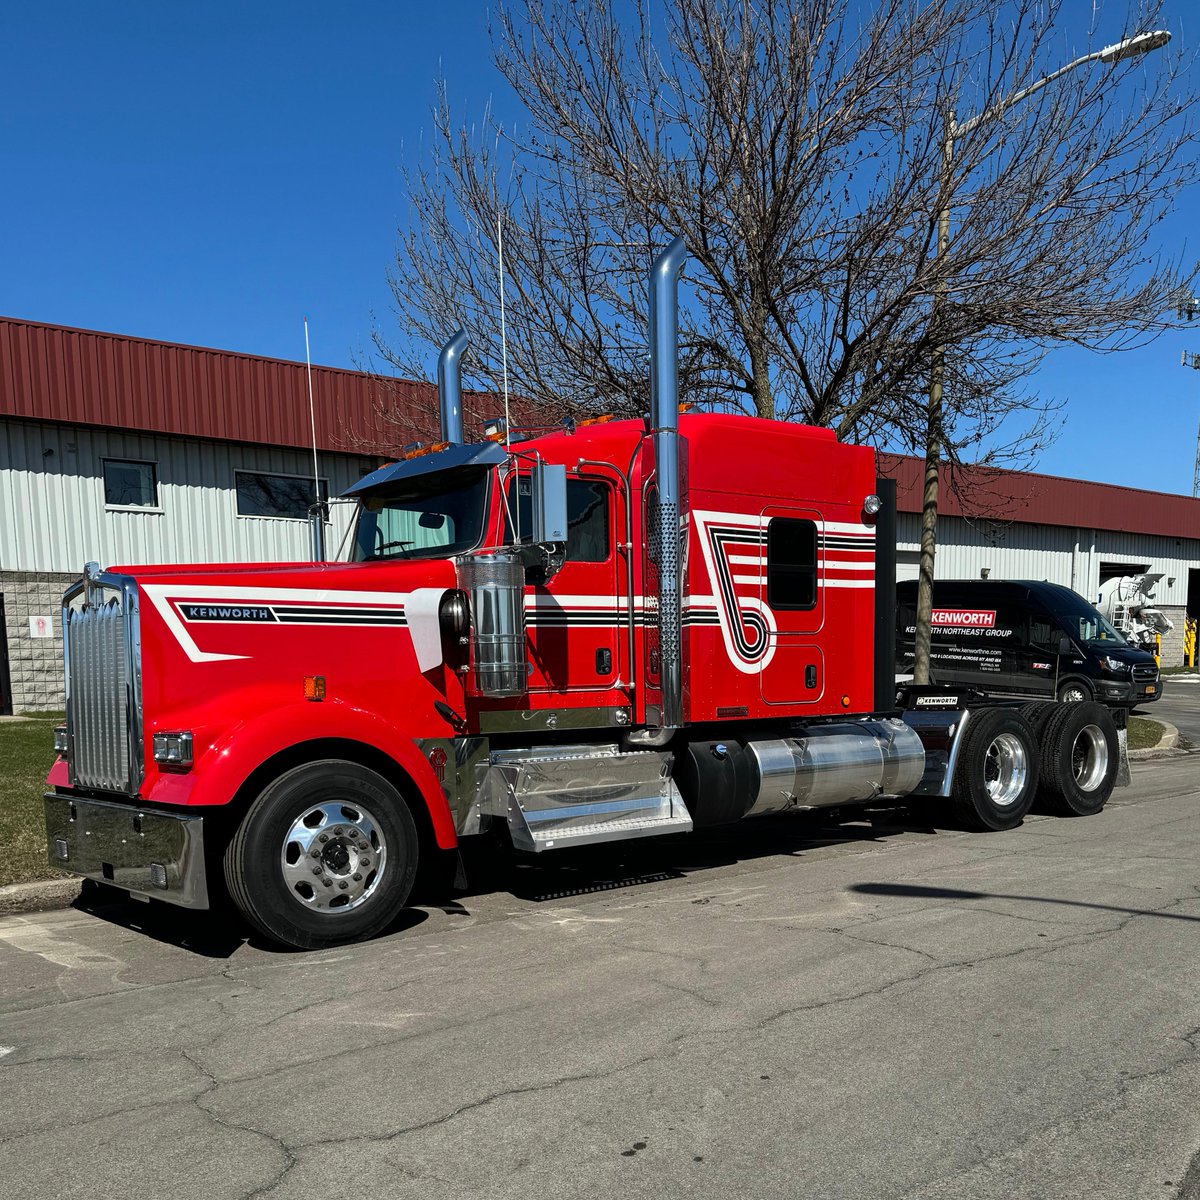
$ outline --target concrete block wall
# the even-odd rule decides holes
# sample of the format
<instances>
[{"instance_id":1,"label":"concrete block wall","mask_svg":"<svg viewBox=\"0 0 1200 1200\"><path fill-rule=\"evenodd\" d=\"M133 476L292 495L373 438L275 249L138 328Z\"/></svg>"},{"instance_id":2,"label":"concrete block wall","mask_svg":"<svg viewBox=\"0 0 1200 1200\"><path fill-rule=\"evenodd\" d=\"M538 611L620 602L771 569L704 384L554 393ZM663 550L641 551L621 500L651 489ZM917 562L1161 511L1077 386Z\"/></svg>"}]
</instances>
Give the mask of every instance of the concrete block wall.
<instances>
[{"instance_id":1,"label":"concrete block wall","mask_svg":"<svg viewBox=\"0 0 1200 1200\"><path fill-rule=\"evenodd\" d=\"M78 576L74 574L0 571L0 595L3 599L5 640L11 695L0 699L7 700L11 712L57 710L64 706L61 612L61 599L64 591ZM51 619L54 636L43 638L31 636L30 617L46 616Z\"/></svg>"},{"instance_id":2,"label":"concrete block wall","mask_svg":"<svg viewBox=\"0 0 1200 1200\"><path fill-rule=\"evenodd\" d=\"M1182 666L1184 662L1184 637L1187 615L1185 606L1164 606L1159 609L1173 624L1174 628L1162 637L1160 661L1162 667Z\"/></svg>"}]
</instances>

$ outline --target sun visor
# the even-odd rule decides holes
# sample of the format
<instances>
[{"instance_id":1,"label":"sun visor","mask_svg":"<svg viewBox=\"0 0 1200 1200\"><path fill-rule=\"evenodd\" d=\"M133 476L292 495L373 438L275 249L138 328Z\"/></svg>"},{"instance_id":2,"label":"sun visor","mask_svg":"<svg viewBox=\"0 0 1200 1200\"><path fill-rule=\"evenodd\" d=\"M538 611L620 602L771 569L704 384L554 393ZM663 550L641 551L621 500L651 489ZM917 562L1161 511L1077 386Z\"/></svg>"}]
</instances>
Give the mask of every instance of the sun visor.
<instances>
[{"instance_id":1,"label":"sun visor","mask_svg":"<svg viewBox=\"0 0 1200 1200\"><path fill-rule=\"evenodd\" d=\"M494 441L472 444L451 446L444 450L388 464L368 474L341 494L345 497L355 496L374 489L440 471L474 465L492 465L501 463L508 457L505 448Z\"/></svg>"}]
</instances>

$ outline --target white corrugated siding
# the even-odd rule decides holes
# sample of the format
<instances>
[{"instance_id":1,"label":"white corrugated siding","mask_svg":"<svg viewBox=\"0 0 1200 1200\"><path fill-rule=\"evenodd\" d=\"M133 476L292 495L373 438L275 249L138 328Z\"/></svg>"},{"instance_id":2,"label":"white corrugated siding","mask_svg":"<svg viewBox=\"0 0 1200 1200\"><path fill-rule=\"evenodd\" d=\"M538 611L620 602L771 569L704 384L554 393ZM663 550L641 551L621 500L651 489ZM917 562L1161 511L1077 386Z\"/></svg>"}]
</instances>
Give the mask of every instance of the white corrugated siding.
<instances>
[{"instance_id":1,"label":"white corrugated siding","mask_svg":"<svg viewBox=\"0 0 1200 1200\"><path fill-rule=\"evenodd\" d=\"M986 566L992 580L1017 579L1044 580L1069 586L1094 602L1098 595L1101 563L1131 563L1165 575L1153 594L1159 606L1183 606L1187 600L1188 569L1200 567L1200 539L1179 539L1149 535L1015 523L970 522L960 517L941 517L937 525L936 579L978 579ZM916 579L920 515L901 512L898 516L898 579Z\"/></svg>"},{"instance_id":2,"label":"white corrugated siding","mask_svg":"<svg viewBox=\"0 0 1200 1200\"><path fill-rule=\"evenodd\" d=\"M283 449L32 423L0 421L0 570L76 573L88 559L105 565L186 562L303 561L311 558L308 521L239 516L236 510L235 471L248 470L297 475L311 475L312 455ZM155 461L161 512L106 509L102 470L104 457ZM334 497L360 477L361 458L322 454L319 468ZM346 531L352 505L335 503L327 540L331 558Z\"/></svg>"}]
</instances>

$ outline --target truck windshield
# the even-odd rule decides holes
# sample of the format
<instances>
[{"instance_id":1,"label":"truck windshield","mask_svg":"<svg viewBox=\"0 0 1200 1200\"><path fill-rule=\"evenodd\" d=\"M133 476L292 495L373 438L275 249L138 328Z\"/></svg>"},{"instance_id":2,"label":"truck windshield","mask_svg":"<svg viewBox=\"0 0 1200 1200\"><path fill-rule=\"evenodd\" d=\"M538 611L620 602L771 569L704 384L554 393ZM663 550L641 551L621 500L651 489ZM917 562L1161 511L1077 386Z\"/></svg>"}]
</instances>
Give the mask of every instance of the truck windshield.
<instances>
[{"instance_id":1,"label":"truck windshield","mask_svg":"<svg viewBox=\"0 0 1200 1200\"><path fill-rule=\"evenodd\" d=\"M474 549L483 538L490 467L470 466L418 477L361 497L351 561L443 557Z\"/></svg>"},{"instance_id":2,"label":"truck windshield","mask_svg":"<svg viewBox=\"0 0 1200 1200\"><path fill-rule=\"evenodd\" d=\"M1123 636L1097 611L1079 597L1068 597L1056 603L1055 608L1056 613L1070 635L1087 644L1118 645L1127 644Z\"/></svg>"}]
</instances>

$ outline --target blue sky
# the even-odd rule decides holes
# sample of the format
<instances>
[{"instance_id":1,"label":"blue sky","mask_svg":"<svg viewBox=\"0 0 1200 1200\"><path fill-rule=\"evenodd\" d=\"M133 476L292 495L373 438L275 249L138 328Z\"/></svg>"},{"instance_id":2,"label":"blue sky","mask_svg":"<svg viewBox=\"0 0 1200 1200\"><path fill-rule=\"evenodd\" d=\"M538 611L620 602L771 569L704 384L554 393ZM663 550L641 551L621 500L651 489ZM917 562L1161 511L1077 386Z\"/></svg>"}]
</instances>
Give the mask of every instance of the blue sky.
<instances>
[{"instance_id":1,"label":"blue sky","mask_svg":"<svg viewBox=\"0 0 1200 1200\"><path fill-rule=\"evenodd\" d=\"M0 24L0 213L5 242L0 281L0 314L288 358L304 358L302 317L309 316L314 361L352 367L368 349L372 322L388 327L390 298L384 278L405 209L398 167L419 152L440 68L461 111L478 115L497 83L489 65L488 7L470 0L359 2L347 6L263 3L250 4L8 5ZM1106 357L1068 348L1051 355L1030 387L1066 401L1066 429L1037 465L1049 473L1190 493L1200 407L1200 372L1180 367L1181 350L1200 352L1199 319L1191 330L1169 333L1145 349ZM1200 256L1200 194L1192 193L1163 228L1163 246ZM1185 12L1191 0L1175 0L1174 11ZM508 97L494 96L502 113Z\"/></svg>"}]
</instances>

